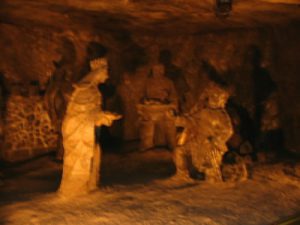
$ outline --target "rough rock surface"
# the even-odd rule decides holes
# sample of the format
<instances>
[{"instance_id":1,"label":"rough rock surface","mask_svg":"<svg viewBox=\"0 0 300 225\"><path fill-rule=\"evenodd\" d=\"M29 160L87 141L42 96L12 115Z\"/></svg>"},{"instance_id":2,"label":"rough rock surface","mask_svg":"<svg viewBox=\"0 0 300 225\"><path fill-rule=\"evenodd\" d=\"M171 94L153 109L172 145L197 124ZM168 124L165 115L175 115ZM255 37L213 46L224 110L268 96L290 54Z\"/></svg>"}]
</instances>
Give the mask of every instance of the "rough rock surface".
<instances>
[{"instance_id":1,"label":"rough rock surface","mask_svg":"<svg viewBox=\"0 0 300 225\"><path fill-rule=\"evenodd\" d=\"M41 96L34 96L26 97L19 95L13 95L8 98L6 107L4 144L3 155L3 159L10 161L16 161L28 159L48 152L56 148L57 144L57 134L51 123L51 122L47 113L43 106L43 102Z\"/></svg>"}]
</instances>

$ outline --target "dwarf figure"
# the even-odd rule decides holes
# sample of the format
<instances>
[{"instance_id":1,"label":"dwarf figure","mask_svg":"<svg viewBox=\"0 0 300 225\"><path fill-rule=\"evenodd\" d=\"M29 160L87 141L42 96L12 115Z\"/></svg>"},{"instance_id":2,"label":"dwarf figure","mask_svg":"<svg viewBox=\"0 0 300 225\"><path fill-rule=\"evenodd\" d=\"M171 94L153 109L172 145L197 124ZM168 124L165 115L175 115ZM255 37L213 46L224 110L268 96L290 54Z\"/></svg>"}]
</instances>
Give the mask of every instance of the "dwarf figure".
<instances>
[{"instance_id":1,"label":"dwarf figure","mask_svg":"<svg viewBox=\"0 0 300 225\"><path fill-rule=\"evenodd\" d=\"M180 179L190 179L190 175L191 169L195 169L200 174L204 174L205 180L212 181L222 181L222 176L220 168L223 155L227 150L226 142L229 139L233 132L230 118L225 109L225 105L229 96L229 92L212 82L209 82L200 97L199 103L192 108L190 112L178 118L177 123L178 126L183 127L183 130L178 139L178 145L175 150L174 155L174 160L176 167L176 177Z\"/></svg>"}]
</instances>

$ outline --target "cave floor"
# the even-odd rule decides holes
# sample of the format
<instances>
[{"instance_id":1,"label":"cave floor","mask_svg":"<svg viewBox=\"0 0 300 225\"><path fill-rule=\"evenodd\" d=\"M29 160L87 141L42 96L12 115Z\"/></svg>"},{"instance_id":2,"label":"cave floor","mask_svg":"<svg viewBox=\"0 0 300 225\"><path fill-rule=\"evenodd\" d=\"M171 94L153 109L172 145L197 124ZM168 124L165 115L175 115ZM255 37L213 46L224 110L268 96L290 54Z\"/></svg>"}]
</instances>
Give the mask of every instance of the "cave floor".
<instances>
[{"instance_id":1,"label":"cave floor","mask_svg":"<svg viewBox=\"0 0 300 225\"><path fill-rule=\"evenodd\" d=\"M101 182L103 186L100 190L84 196L69 200L59 198L55 195L55 191L58 187L62 168L61 164L53 161L53 156L46 156L21 164L3 168L4 181L0 188L0 224L13 224L17 225L28 224L68 224L72 225L83 224L87 225L92 224L110 225L115 224L158 224L243 225L267 225L300 212L300 178L290 173L286 162L276 163L266 165L258 164L254 166L251 179L243 182L233 183L211 184L200 181L196 181L187 183L175 182L169 179L175 171L171 158L171 153L163 149L157 149L146 152L106 153L103 158Z\"/></svg>"}]
</instances>

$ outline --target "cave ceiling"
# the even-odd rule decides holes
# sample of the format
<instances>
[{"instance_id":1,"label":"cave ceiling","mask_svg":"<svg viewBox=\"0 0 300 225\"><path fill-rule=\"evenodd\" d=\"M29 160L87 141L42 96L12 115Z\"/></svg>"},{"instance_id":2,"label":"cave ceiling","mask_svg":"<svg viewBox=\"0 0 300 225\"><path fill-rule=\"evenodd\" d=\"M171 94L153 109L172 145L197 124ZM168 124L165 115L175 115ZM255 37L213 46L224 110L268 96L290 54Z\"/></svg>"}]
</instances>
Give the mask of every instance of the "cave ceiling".
<instances>
[{"instance_id":1,"label":"cave ceiling","mask_svg":"<svg viewBox=\"0 0 300 225\"><path fill-rule=\"evenodd\" d=\"M152 45L151 39L160 38L168 40L174 40L179 37L185 40L187 36L213 32L221 32L225 30L254 29L266 28L273 29L287 26L300 27L300 0L234 0L233 8L229 17L221 19L216 17L214 10L215 0L133 0L48 0L0 0L0 46L2 50L0 54L0 73L10 80L32 80L38 79L41 83L45 83L54 70L53 61L57 61L60 56L56 50L60 45L61 37L66 36L76 45L78 67L84 62L85 58L86 43L92 40L101 42L113 50L115 56L141 49L138 45L143 47ZM175 42L168 45L176 47ZM117 65L119 61L115 60Z\"/></svg>"},{"instance_id":2,"label":"cave ceiling","mask_svg":"<svg viewBox=\"0 0 300 225\"><path fill-rule=\"evenodd\" d=\"M300 0L234 0L233 9L230 16L225 19L216 18L214 11L214 0L201 0L203 1L190 0L182 1L178 0L170 1L149 0L129 2L118 0L101 0L42 0L2 0L2 6L0 10L0 19L1 23L16 25L26 27L34 27L58 30L84 30L91 29L97 32L109 31L116 32L119 30L127 30L131 32L162 34L171 35L203 32L227 29L245 28L282 25L283 24L300 22Z\"/></svg>"}]
</instances>

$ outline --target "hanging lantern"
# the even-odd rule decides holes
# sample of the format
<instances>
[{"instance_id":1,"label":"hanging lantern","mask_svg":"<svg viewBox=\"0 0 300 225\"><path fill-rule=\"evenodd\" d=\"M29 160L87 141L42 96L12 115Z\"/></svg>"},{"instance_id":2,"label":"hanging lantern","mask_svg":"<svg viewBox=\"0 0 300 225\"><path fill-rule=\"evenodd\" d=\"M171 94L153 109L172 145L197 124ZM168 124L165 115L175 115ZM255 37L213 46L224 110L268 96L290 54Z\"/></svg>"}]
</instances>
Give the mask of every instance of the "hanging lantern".
<instances>
[{"instance_id":1,"label":"hanging lantern","mask_svg":"<svg viewBox=\"0 0 300 225\"><path fill-rule=\"evenodd\" d=\"M216 8L215 10L216 16L221 17L227 17L229 16L232 9L232 1L234 0L216 0Z\"/></svg>"}]
</instances>

